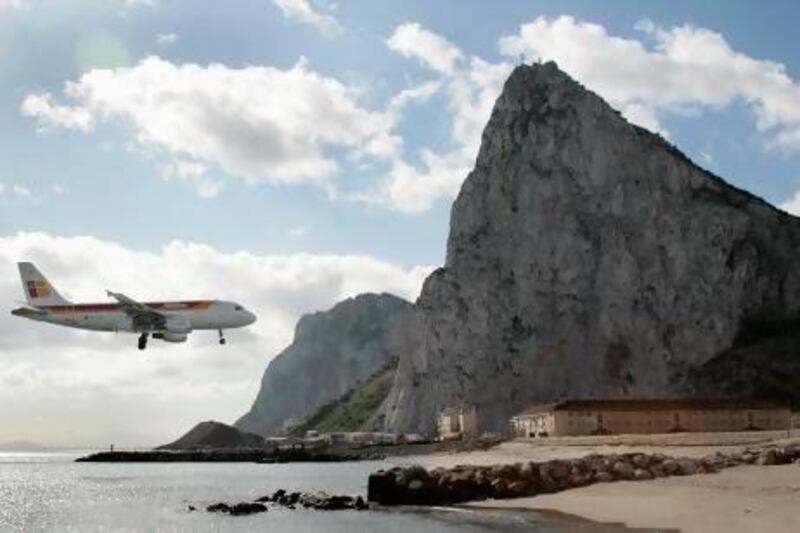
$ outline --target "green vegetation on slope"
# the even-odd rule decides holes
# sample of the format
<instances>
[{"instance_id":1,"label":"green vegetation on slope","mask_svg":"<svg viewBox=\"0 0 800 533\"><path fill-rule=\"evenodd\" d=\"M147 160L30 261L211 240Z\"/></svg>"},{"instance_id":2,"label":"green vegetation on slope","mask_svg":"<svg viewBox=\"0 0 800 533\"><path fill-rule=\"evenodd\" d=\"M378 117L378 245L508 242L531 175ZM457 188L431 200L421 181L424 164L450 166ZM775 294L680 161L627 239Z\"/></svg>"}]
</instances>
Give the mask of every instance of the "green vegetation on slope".
<instances>
[{"instance_id":1,"label":"green vegetation on slope","mask_svg":"<svg viewBox=\"0 0 800 533\"><path fill-rule=\"evenodd\" d=\"M302 423L289 429L287 435L296 437L303 436L307 430L316 430L321 433L338 432L349 432L362 430L367 423L387 396L392 385L397 365L397 358L392 358L372 376L346 393L340 398L323 405L317 412Z\"/></svg>"}]
</instances>

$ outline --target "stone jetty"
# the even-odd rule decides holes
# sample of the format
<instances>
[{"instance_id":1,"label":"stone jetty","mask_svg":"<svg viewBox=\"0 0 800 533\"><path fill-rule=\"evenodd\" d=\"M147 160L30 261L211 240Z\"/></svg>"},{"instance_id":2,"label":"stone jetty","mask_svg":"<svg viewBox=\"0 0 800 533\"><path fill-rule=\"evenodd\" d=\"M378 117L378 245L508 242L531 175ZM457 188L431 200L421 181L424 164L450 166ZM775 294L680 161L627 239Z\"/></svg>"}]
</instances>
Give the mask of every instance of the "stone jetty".
<instances>
[{"instance_id":1,"label":"stone jetty","mask_svg":"<svg viewBox=\"0 0 800 533\"><path fill-rule=\"evenodd\" d=\"M630 453L601 455L595 454L576 459L561 459L542 462L522 462L511 464L488 466L474 466L460 465L450 469L440 468L429 470L417 465L381 470L370 475L368 483L368 501L383 505L442 505L489 499L505 499L532 496L586 486L590 484L623 480L634 481L665 477L713 473L725 468L747 464L770 465L800 462L800 444L781 447L776 446L728 454L718 453L698 459L669 457L661 454Z\"/></svg>"},{"instance_id":2,"label":"stone jetty","mask_svg":"<svg viewBox=\"0 0 800 533\"><path fill-rule=\"evenodd\" d=\"M271 448L251 448L217 449L213 448L190 450L109 451L96 453L76 459L76 462L242 462L265 463L310 462L338 462L368 460L381 460L385 455L373 451L353 450L330 452L323 450L311 450L298 447L285 449Z\"/></svg>"}]
</instances>

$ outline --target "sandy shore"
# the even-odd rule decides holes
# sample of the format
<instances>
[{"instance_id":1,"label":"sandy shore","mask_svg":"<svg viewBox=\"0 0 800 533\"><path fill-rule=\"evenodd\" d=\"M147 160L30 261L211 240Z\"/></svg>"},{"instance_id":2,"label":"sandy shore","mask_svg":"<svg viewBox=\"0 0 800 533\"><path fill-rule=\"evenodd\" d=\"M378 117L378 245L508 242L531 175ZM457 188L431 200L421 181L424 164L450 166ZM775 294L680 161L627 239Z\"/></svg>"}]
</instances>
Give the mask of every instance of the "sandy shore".
<instances>
[{"instance_id":1,"label":"sandy shore","mask_svg":"<svg viewBox=\"0 0 800 533\"><path fill-rule=\"evenodd\" d=\"M643 482L621 482L595 485L548 495L510 500L497 500L475 504L482 507L542 510L555 510L602 522L615 522L638 528L676 529L685 532L724 532L728 533L775 532L800 532L800 466L796 465L762 467L744 466L725 470L717 474L669 478Z\"/></svg>"},{"instance_id":2,"label":"sandy shore","mask_svg":"<svg viewBox=\"0 0 800 533\"><path fill-rule=\"evenodd\" d=\"M517 499L476 502L475 507L502 509L552 510L575 515L599 522L622 523L629 527L691 532L800 532L800 465L779 466L743 466L724 470L716 474L666 478L650 481L603 483L553 494ZM699 457L719 451L731 452L754 446L755 442L730 435L722 438L715 436L708 443L691 436L685 443L675 436L670 436L668 441L656 440L646 443L585 445L536 443L521 441L505 443L488 451L390 458L396 464L420 464L429 468L454 466L460 464L481 465L580 457L593 453L621 453L634 452L661 453L672 456ZM775 439L776 443L790 441Z\"/></svg>"}]
</instances>

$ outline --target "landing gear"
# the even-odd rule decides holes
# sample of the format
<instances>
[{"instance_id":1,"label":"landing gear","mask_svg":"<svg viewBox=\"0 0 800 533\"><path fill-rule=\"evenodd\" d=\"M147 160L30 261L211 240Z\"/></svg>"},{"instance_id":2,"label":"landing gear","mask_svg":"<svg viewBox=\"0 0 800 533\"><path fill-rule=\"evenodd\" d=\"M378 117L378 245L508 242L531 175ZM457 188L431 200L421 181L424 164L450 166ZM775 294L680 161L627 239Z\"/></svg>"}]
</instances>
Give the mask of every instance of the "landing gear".
<instances>
[{"instance_id":1,"label":"landing gear","mask_svg":"<svg viewBox=\"0 0 800 533\"><path fill-rule=\"evenodd\" d=\"M146 333L142 333L139 338L138 341L138 349L143 351L146 347L148 338L148 334Z\"/></svg>"},{"instance_id":2,"label":"landing gear","mask_svg":"<svg viewBox=\"0 0 800 533\"><path fill-rule=\"evenodd\" d=\"M226 344L226 340L224 336L222 329L218 330L219 338L219 343L220 345L224 345Z\"/></svg>"}]
</instances>

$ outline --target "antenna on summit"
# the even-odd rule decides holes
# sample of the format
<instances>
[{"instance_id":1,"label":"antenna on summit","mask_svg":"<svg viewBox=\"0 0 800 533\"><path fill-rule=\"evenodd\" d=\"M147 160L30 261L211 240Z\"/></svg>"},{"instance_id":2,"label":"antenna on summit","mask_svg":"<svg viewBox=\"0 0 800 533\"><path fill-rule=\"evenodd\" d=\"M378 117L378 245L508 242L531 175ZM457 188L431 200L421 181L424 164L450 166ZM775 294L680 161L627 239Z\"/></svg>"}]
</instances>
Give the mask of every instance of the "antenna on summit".
<instances>
[{"instance_id":1,"label":"antenna on summit","mask_svg":"<svg viewBox=\"0 0 800 533\"><path fill-rule=\"evenodd\" d=\"M524 52L522 53L520 53L519 59L520 63L518 64L523 65L525 64L526 57Z\"/></svg>"}]
</instances>

